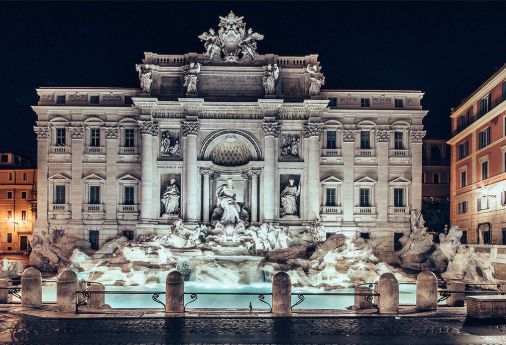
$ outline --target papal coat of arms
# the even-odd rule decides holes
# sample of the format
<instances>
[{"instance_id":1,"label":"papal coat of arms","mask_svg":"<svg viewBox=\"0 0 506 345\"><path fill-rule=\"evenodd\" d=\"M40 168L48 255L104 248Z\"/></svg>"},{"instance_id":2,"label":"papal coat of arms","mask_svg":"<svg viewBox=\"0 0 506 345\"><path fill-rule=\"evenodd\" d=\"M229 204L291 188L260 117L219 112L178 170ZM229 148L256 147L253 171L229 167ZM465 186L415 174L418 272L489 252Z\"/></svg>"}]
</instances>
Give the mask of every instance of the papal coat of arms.
<instances>
[{"instance_id":1,"label":"papal coat of arms","mask_svg":"<svg viewBox=\"0 0 506 345\"><path fill-rule=\"evenodd\" d=\"M204 42L205 52L204 54L208 57L209 61L220 61L231 62L254 61L256 56L257 42L261 40L265 37L259 33L253 32L252 28L246 29L246 23L242 21L244 17L238 17L231 11L227 17L220 17L218 33L210 27L209 32L205 32L199 36L199 39Z\"/></svg>"}]
</instances>

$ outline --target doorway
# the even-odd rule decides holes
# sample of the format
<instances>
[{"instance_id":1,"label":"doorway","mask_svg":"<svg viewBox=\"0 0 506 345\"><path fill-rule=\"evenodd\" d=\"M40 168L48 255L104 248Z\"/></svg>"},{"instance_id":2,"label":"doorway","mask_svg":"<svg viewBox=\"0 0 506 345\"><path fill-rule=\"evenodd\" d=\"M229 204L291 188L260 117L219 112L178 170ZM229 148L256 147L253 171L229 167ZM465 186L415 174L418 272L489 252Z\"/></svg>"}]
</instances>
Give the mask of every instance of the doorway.
<instances>
[{"instance_id":1,"label":"doorway","mask_svg":"<svg viewBox=\"0 0 506 345\"><path fill-rule=\"evenodd\" d=\"M20 236L19 241L20 239L20 248L19 246L20 251L26 252L28 249L28 240L27 236Z\"/></svg>"}]
</instances>

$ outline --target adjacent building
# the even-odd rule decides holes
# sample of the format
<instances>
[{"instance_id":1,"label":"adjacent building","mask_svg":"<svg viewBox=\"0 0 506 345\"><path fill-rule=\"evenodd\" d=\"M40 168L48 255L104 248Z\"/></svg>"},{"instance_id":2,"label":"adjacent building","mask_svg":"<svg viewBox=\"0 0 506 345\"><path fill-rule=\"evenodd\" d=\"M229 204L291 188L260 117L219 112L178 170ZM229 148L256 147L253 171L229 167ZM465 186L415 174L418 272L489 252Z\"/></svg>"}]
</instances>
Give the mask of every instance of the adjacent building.
<instances>
[{"instance_id":1,"label":"adjacent building","mask_svg":"<svg viewBox=\"0 0 506 345\"><path fill-rule=\"evenodd\" d=\"M446 140L437 138L426 138L423 139L423 146L422 150L423 162L422 185L422 209L427 226L431 231L440 232L444 230L450 223L450 161L451 153L450 146L446 144Z\"/></svg>"},{"instance_id":2,"label":"adjacent building","mask_svg":"<svg viewBox=\"0 0 506 345\"><path fill-rule=\"evenodd\" d=\"M29 161L22 157L13 153L0 153L0 253L13 253L26 252L29 248L29 237L32 233L32 224L35 219L36 214L35 210L36 172Z\"/></svg>"},{"instance_id":3,"label":"adjacent building","mask_svg":"<svg viewBox=\"0 0 506 345\"><path fill-rule=\"evenodd\" d=\"M409 226L409 209L421 209L422 193L422 140L425 134L422 121L427 112L421 107L422 92L406 90L319 90L325 81L317 55L295 56L261 55L256 53L256 42L264 36L239 30L243 26L242 19L231 13L219 23L222 30L199 36L205 43L205 53L177 55L146 53L141 64L137 65L141 88L38 88L39 103L33 107L38 117L35 129L38 141L38 207L37 232L61 230L90 241L95 248L108 238L121 234L167 233L175 219L181 219L190 226L200 223L215 226L226 219L240 218L246 226L273 223L289 227L293 234L302 233L316 220L320 218L328 233L343 232L351 236L384 238L380 252L392 252L396 240ZM238 205L236 210L223 204L224 196L228 204ZM247 39L240 35L253 35Z\"/></svg>"},{"instance_id":4,"label":"adjacent building","mask_svg":"<svg viewBox=\"0 0 506 345\"><path fill-rule=\"evenodd\" d=\"M448 142L451 148L451 223L460 226L464 231L468 243L479 244L506 244L506 119L506 64L486 81L457 107L453 109L451 115L452 137Z\"/></svg>"}]
</instances>

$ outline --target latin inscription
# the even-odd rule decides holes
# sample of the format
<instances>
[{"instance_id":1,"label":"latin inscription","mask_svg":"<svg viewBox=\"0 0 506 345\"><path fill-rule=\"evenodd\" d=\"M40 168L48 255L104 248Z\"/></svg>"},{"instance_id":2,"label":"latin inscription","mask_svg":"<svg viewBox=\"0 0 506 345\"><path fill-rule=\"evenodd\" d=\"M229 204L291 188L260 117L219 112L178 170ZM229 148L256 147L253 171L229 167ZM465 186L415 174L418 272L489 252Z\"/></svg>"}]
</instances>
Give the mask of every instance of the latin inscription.
<instances>
[{"instance_id":1,"label":"latin inscription","mask_svg":"<svg viewBox=\"0 0 506 345\"><path fill-rule=\"evenodd\" d=\"M254 95L263 93L263 89L262 76L251 76L215 75L201 75L198 84L199 93L210 94L249 94Z\"/></svg>"}]
</instances>

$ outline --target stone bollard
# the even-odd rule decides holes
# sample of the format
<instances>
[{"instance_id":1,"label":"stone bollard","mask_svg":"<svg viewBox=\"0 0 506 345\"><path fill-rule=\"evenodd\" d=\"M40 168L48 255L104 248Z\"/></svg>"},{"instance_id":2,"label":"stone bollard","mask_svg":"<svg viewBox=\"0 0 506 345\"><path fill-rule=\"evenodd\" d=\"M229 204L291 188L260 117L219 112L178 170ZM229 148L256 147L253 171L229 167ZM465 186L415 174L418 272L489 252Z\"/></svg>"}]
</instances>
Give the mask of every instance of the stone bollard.
<instances>
[{"instance_id":1,"label":"stone bollard","mask_svg":"<svg viewBox=\"0 0 506 345\"><path fill-rule=\"evenodd\" d=\"M435 310L438 306L438 287L437 278L434 273L428 271L424 271L418 274L416 285L416 310L419 311Z\"/></svg>"},{"instance_id":2,"label":"stone bollard","mask_svg":"<svg viewBox=\"0 0 506 345\"><path fill-rule=\"evenodd\" d=\"M446 301L447 306L458 307L462 307L464 306L465 298L465 283L461 281L449 281L447 284L447 290L452 291L456 291L456 293L451 293Z\"/></svg>"},{"instance_id":3,"label":"stone bollard","mask_svg":"<svg viewBox=\"0 0 506 345\"><path fill-rule=\"evenodd\" d=\"M57 309L62 312L75 312L76 308L76 304L77 298L76 293L78 290L78 283L77 276L75 272L69 269L65 269L58 275L57 280Z\"/></svg>"},{"instance_id":4,"label":"stone bollard","mask_svg":"<svg viewBox=\"0 0 506 345\"><path fill-rule=\"evenodd\" d=\"M33 267L29 267L23 271L21 279L21 298L22 306L25 307L40 308L42 305L42 279L40 271Z\"/></svg>"},{"instance_id":5,"label":"stone bollard","mask_svg":"<svg viewBox=\"0 0 506 345\"><path fill-rule=\"evenodd\" d=\"M9 286L9 280L7 279L0 279L0 288L3 288L1 289L0 290L0 304L6 304L10 302L10 296L8 292L8 289L2 289L4 288L8 288Z\"/></svg>"},{"instance_id":6,"label":"stone bollard","mask_svg":"<svg viewBox=\"0 0 506 345\"><path fill-rule=\"evenodd\" d=\"M105 293L104 295L105 288L103 284L95 283L93 283L93 284L85 289L90 292L90 296L87 301L87 307L95 309L103 308L105 305ZM94 293L94 292L98 292L99 293Z\"/></svg>"},{"instance_id":7,"label":"stone bollard","mask_svg":"<svg viewBox=\"0 0 506 345\"><path fill-rule=\"evenodd\" d=\"M380 314L394 314L398 313L399 309L399 285L397 280L395 276L391 273L385 273L380 276L378 286L379 297L379 301L378 305Z\"/></svg>"},{"instance_id":8,"label":"stone bollard","mask_svg":"<svg viewBox=\"0 0 506 345\"><path fill-rule=\"evenodd\" d=\"M355 295L354 300L354 306L359 309L370 309L373 307L372 298L372 289L365 286L358 286L354 288ZM364 295L367 294L369 295Z\"/></svg>"},{"instance_id":9,"label":"stone bollard","mask_svg":"<svg viewBox=\"0 0 506 345\"><path fill-rule=\"evenodd\" d=\"M289 275L285 272L279 272L274 275L272 285L272 313L276 316L291 316L291 280Z\"/></svg>"},{"instance_id":10,"label":"stone bollard","mask_svg":"<svg viewBox=\"0 0 506 345\"><path fill-rule=\"evenodd\" d=\"M183 276L180 272L176 271L172 271L167 275L166 282L166 302L165 313L184 313L184 281Z\"/></svg>"}]
</instances>

